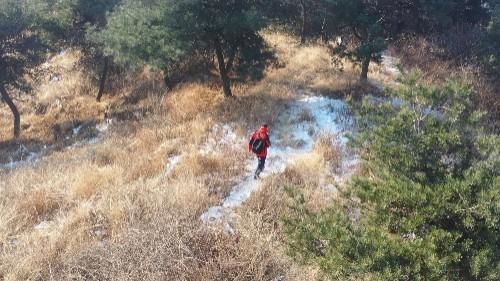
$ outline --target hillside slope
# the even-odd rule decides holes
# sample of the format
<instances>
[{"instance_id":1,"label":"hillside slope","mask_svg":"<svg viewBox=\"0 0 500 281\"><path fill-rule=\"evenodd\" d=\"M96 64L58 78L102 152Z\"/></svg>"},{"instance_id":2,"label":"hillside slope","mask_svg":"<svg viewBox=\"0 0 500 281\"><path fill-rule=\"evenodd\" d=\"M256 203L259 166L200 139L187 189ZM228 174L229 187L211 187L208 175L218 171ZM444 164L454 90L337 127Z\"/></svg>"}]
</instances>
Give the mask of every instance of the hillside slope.
<instances>
[{"instance_id":1,"label":"hillside slope","mask_svg":"<svg viewBox=\"0 0 500 281\"><path fill-rule=\"evenodd\" d=\"M303 191L313 208L320 209L337 199L337 193L343 191L343 183L355 169L356 155L345 147L346 137L353 129L349 108L340 98L346 95L358 95L375 90L370 86L357 84L357 74L348 67L343 73L333 68L327 48L318 45L300 46L296 39L280 34L265 34L266 39L275 49L281 68L269 68L261 81L235 84L235 99L224 99L217 88L201 83L185 83L169 93L152 74L145 73L138 82L122 88L118 94L106 97L104 104L95 104L86 83L77 79L65 87L66 77L80 77L81 73L72 62L63 78L40 91L55 90L51 95L38 95L22 110L29 127L20 143L9 142L3 133L8 132L7 113L2 107L0 175L0 280L281 280L316 280L316 270L296 263L287 256L282 234L281 218L286 214L289 201L285 188L299 183L307 187ZM270 124L273 144L263 179L256 181L249 177L256 162L246 149L247 136L263 122ZM382 82L394 79L390 69L375 67L373 75ZM48 104L47 110L36 111L38 104Z\"/></svg>"}]
</instances>

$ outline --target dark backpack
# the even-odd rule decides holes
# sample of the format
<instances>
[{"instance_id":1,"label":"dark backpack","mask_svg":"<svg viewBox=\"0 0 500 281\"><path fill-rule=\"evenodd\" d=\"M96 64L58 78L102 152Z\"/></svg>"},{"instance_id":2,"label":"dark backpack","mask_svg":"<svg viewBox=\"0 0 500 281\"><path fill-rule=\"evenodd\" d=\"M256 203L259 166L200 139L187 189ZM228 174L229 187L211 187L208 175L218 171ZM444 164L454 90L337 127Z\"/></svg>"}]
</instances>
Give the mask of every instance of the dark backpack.
<instances>
[{"instance_id":1,"label":"dark backpack","mask_svg":"<svg viewBox=\"0 0 500 281\"><path fill-rule=\"evenodd\" d=\"M253 140L253 142L251 142L252 150L253 152L257 154L262 152L265 146L265 140L263 139L259 136L259 137Z\"/></svg>"}]
</instances>

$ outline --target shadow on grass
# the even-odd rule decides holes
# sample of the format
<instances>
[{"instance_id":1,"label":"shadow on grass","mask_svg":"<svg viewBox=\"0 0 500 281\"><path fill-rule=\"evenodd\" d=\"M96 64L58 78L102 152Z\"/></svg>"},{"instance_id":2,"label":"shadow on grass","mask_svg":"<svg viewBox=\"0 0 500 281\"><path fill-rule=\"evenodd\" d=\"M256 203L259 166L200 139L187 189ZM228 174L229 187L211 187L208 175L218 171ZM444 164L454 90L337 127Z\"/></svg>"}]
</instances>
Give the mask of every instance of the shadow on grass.
<instances>
[{"instance_id":1,"label":"shadow on grass","mask_svg":"<svg viewBox=\"0 0 500 281\"><path fill-rule=\"evenodd\" d=\"M129 95L125 96L122 104L137 105L141 101L146 99L152 95L161 95L167 91L167 90L163 81L159 81L155 79L149 79L147 80L143 80L138 83L131 91Z\"/></svg>"},{"instance_id":2,"label":"shadow on grass","mask_svg":"<svg viewBox=\"0 0 500 281\"><path fill-rule=\"evenodd\" d=\"M383 91L378 87L368 82L359 81L355 81L346 85L337 89L332 89L328 87L309 87L307 89L324 96L336 99L340 98L345 99L346 97L350 97L357 101L362 100L365 96L369 94L376 95L380 95Z\"/></svg>"},{"instance_id":3,"label":"shadow on grass","mask_svg":"<svg viewBox=\"0 0 500 281\"><path fill-rule=\"evenodd\" d=\"M64 150L79 143L90 143L97 142L98 137L101 135L105 128L101 128L99 122L93 118L89 120L80 120L68 121L55 124L51 127L53 134L53 140L49 142L45 142L35 139L22 138L15 140L11 140L0 142L0 169L13 169L25 165L30 165L55 152Z\"/></svg>"},{"instance_id":4,"label":"shadow on grass","mask_svg":"<svg viewBox=\"0 0 500 281\"><path fill-rule=\"evenodd\" d=\"M255 95L242 96L238 96L231 98L226 98L214 108L214 114L212 115L217 123L234 123L242 125L246 130L251 130L263 123L266 123L272 126L278 121L279 114L287 108L290 99L261 94L253 94Z\"/></svg>"}]
</instances>

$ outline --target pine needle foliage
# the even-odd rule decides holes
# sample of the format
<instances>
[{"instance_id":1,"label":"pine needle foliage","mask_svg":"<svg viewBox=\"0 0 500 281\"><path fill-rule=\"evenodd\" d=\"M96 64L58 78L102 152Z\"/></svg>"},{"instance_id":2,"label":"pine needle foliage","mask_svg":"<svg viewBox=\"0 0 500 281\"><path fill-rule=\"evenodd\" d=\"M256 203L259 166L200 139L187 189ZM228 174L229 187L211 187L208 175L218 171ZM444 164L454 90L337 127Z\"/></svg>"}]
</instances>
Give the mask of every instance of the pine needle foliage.
<instances>
[{"instance_id":1,"label":"pine needle foliage","mask_svg":"<svg viewBox=\"0 0 500 281\"><path fill-rule=\"evenodd\" d=\"M402 86L391 92L387 102L379 102L373 98L367 98L359 110L360 126L367 130L357 140L357 144L364 147L365 175L354 180L346 197L346 209L334 205L328 210L318 213L304 211L304 203L299 196L286 223L286 230L292 256L305 262L318 264L329 280L498 280L500 274L500 140L498 136L486 135L479 125L481 114L473 110L471 100L473 92L468 82L451 79L445 87L428 87L421 83L421 73L413 72L401 79ZM360 203L352 203L355 197L360 198ZM356 210L361 210L361 216L354 216Z\"/></svg>"},{"instance_id":2,"label":"pine needle foliage","mask_svg":"<svg viewBox=\"0 0 500 281\"><path fill-rule=\"evenodd\" d=\"M202 53L208 53L217 59L217 64L225 96L232 96L229 74L237 56L241 58L250 57L254 59L263 46L263 41L258 31L266 26L266 21L263 14L258 12L262 6L262 2L249 0L241 1L219 1L215 0L147 1L127 1L108 16L108 26L102 31L94 35L94 41L103 43L106 54L113 56L116 62L134 67L148 64L165 71L167 76L169 65L181 61L185 61Z\"/></svg>"}]
</instances>

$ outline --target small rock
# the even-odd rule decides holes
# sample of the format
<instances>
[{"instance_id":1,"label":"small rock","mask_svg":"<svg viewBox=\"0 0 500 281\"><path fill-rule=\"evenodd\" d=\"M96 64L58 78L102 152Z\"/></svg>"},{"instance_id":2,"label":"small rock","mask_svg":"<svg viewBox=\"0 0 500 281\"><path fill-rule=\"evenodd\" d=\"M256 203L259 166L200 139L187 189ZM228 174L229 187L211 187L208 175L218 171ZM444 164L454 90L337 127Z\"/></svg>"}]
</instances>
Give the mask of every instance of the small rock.
<instances>
[{"instance_id":1,"label":"small rock","mask_svg":"<svg viewBox=\"0 0 500 281\"><path fill-rule=\"evenodd\" d=\"M49 229L51 226L51 222L47 221L43 221L41 222L33 228L36 230L41 231L43 231Z\"/></svg>"},{"instance_id":2,"label":"small rock","mask_svg":"<svg viewBox=\"0 0 500 281\"><path fill-rule=\"evenodd\" d=\"M55 75L51 76L50 81L55 82L59 81L61 80L61 76L57 74L53 74Z\"/></svg>"},{"instance_id":3,"label":"small rock","mask_svg":"<svg viewBox=\"0 0 500 281\"><path fill-rule=\"evenodd\" d=\"M335 194L339 193L339 192L338 188L333 185L334 184L328 184L330 185L323 186L323 188L324 190Z\"/></svg>"}]
</instances>

